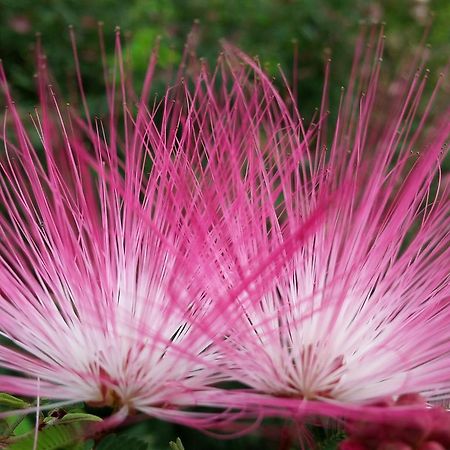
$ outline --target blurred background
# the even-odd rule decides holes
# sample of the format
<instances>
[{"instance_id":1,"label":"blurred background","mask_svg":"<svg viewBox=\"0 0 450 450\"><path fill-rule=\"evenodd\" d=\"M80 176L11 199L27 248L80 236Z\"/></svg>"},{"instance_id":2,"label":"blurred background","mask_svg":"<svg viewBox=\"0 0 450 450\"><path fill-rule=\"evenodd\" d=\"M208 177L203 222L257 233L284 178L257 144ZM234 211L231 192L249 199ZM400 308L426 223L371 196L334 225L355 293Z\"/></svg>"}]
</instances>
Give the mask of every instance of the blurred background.
<instances>
[{"instance_id":1,"label":"blurred background","mask_svg":"<svg viewBox=\"0 0 450 450\"><path fill-rule=\"evenodd\" d=\"M83 77L89 101L99 110L106 106L98 34L98 21L103 22L108 60L113 60L115 26L120 26L127 56L136 86L142 81L150 52L157 36L161 36L158 77L155 88L166 85L168 73L179 63L187 36L195 20L200 20L197 53L213 63L220 50L220 39L225 38L251 55L257 55L268 72L275 76L279 63L289 78L292 72L294 48L299 48L299 92L302 110L308 117L321 100L324 60L332 56L331 99L336 98L348 77L355 40L359 32L361 22L386 22L385 70L393 72L412 54L432 22L427 40L432 49L429 65L433 78L447 65L450 53L450 0L444 0L134 0L0 0L0 54L16 99L24 108L32 107L36 100L34 81L34 58L35 34L39 31L55 81L69 97L77 89L74 77L74 62L68 31L70 23L75 29ZM257 434L231 441L219 441L181 427L149 420L117 433L125 437L118 441L117 448L139 449L139 441L133 441L133 435L142 442L152 444L152 450L168 449L168 442L180 435L187 450L202 449L291 449L291 437L302 430L287 428L273 433L270 424ZM335 448L336 436L332 433L328 436L321 436L322 448Z\"/></svg>"},{"instance_id":2,"label":"blurred background","mask_svg":"<svg viewBox=\"0 0 450 450\"><path fill-rule=\"evenodd\" d=\"M332 57L332 83L337 93L342 84L346 84L355 41L361 22L386 22L386 41L385 66L397 67L399 60L405 60L423 36L427 25L434 22L427 40L433 48L430 66L436 74L447 62L450 51L450 1L444 0L153 0L0 0L0 56L3 60L16 97L20 102L32 104L35 99L33 75L35 71L33 50L36 32L42 33L42 40L53 73L59 86L68 89L72 86L75 90L73 57L69 39L68 24L73 25L75 29L85 85L91 102L101 101L104 91L98 36L98 21L104 22L106 50L112 60L115 27L120 26L135 83L137 87L145 72L149 54L157 36L162 38L159 60L159 80L166 85L165 73L179 62L187 36L197 18L200 22L197 51L199 55L205 57L213 63L220 49L219 39L224 38L239 46L250 55L258 55L265 67L271 74L276 75L278 62L289 76L292 72L294 45L299 47L299 90L305 115L320 102L325 58Z\"/></svg>"}]
</instances>

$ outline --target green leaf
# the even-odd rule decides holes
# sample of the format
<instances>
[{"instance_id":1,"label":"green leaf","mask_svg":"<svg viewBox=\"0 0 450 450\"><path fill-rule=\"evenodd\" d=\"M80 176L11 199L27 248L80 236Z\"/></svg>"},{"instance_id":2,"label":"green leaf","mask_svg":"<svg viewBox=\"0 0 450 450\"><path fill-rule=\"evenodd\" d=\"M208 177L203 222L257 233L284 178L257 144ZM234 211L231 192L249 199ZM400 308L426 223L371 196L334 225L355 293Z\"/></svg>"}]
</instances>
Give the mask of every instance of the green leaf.
<instances>
[{"instance_id":1,"label":"green leaf","mask_svg":"<svg viewBox=\"0 0 450 450\"><path fill-rule=\"evenodd\" d=\"M4 422L8 425L8 430L5 431L7 435L23 435L29 432L34 429L34 420L30 419L30 418L23 415L17 415L15 416L11 416L6 418ZM0 432L0 434L5 434L5 433Z\"/></svg>"},{"instance_id":2,"label":"green leaf","mask_svg":"<svg viewBox=\"0 0 450 450\"><path fill-rule=\"evenodd\" d=\"M61 450L68 446L75 444L80 440L80 428L73 424L57 424L59 425L52 426L39 431L38 435L37 450ZM16 439L9 445L8 450L29 450L33 448L34 440L34 431Z\"/></svg>"},{"instance_id":3,"label":"green leaf","mask_svg":"<svg viewBox=\"0 0 450 450\"><path fill-rule=\"evenodd\" d=\"M334 450L338 449L339 445L340 441L341 442L345 439L345 435L342 431L338 431L338 432L329 436L320 444L319 449L322 450Z\"/></svg>"},{"instance_id":4,"label":"green leaf","mask_svg":"<svg viewBox=\"0 0 450 450\"><path fill-rule=\"evenodd\" d=\"M125 450L123 449L132 450L148 450L148 444L136 438L132 437L123 436L119 436L112 434L107 436L97 445L96 450Z\"/></svg>"},{"instance_id":5,"label":"green leaf","mask_svg":"<svg viewBox=\"0 0 450 450\"><path fill-rule=\"evenodd\" d=\"M59 423L67 423L88 422L101 422L103 419L95 415L86 413L68 413L62 417L59 421Z\"/></svg>"},{"instance_id":6,"label":"green leaf","mask_svg":"<svg viewBox=\"0 0 450 450\"><path fill-rule=\"evenodd\" d=\"M6 420L2 419L1 421L0 419L0 437L8 434L10 428L9 424Z\"/></svg>"},{"instance_id":7,"label":"green leaf","mask_svg":"<svg viewBox=\"0 0 450 450\"><path fill-rule=\"evenodd\" d=\"M82 412L74 412L70 413L66 413L58 417L51 414L44 418L43 423L46 425L54 425L60 423L69 423L92 422L99 422L103 420L103 419L95 415Z\"/></svg>"},{"instance_id":8,"label":"green leaf","mask_svg":"<svg viewBox=\"0 0 450 450\"><path fill-rule=\"evenodd\" d=\"M93 450L95 442L93 439L90 439L84 442L80 442L67 449L68 450Z\"/></svg>"},{"instance_id":9,"label":"green leaf","mask_svg":"<svg viewBox=\"0 0 450 450\"><path fill-rule=\"evenodd\" d=\"M172 450L185 450L185 449L182 443L180 438L178 437L176 440L176 442L170 441L169 444Z\"/></svg>"},{"instance_id":10,"label":"green leaf","mask_svg":"<svg viewBox=\"0 0 450 450\"><path fill-rule=\"evenodd\" d=\"M6 393L0 393L0 404L1 406L5 406L9 408L14 408L18 409L25 408L30 406L30 404L19 398L18 398Z\"/></svg>"}]
</instances>

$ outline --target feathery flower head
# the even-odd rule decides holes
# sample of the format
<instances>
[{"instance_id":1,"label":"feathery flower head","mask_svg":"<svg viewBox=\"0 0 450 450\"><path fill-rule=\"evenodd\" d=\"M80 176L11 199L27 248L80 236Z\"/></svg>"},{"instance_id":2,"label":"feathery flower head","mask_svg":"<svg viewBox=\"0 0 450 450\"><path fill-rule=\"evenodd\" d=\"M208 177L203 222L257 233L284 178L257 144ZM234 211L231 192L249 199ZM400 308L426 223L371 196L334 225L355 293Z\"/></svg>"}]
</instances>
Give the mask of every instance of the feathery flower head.
<instances>
[{"instance_id":1,"label":"feathery flower head","mask_svg":"<svg viewBox=\"0 0 450 450\"><path fill-rule=\"evenodd\" d=\"M37 132L29 134L10 95L2 68L0 78L8 107L1 135L5 150L1 160L0 319L0 365L12 372L0 376L3 391L119 407L124 415L134 410L204 428L218 423L201 415L171 408L198 404L243 409L246 414L277 415L292 418L313 414L358 418L362 410L370 420L401 419L407 413L423 414L423 405L389 408L368 405L412 391L433 400L447 399L450 385L448 346L449 336L449 198L446 183L433 184L450 127L444 116L426 127L434 94L420 114L420 101L427 79L418 73L410 80L400 82L387 109L380 94L379 81L383 40L372 38L373 53L358 45L350 83L342 95L332 140L328 145L329 112L325 94L318 114L308 126L298 110L294 90L285 101L255 61L227 45L212 73L203 63L189 66L191 75L153 107L147 106L156 59L153 53L140 99L128 91L117 37L117 70L120 75L119 92L108 88L108 117L92 120L78 73L83 113L59 104L44 66L38 76L39 108L30 118ZM210 387L222 380L236 380L251 389L230 391Z\"/></svg>"},{"instance_id":2,"label":"feathery flower head","mask_svg":"<svg viewBox=\"0 0 450 450\"><path fill-rule=\"evenodd\" d=\"M188 159L183 152L185 141L191 139L189 125L181 130L181 107L170 99L170 91L158 104L148 107L149 94L156 63L157 49L151 56L147 76L139 99L129 99L121 57L120 38L116 33L116 70L120 75L120 82L114 78L107 92L109 110L105 119L91 118L78 69L78 77L84 113L69 105L62 106L52 86L42 52L38 51L38 84L39 105L30 116L33 131L23 119L9 91L4 70L0 65L0 82L7 108L3 117L0 138L3 144L0 166L0 367L8 371L0 374L1 390L14 394L110 406L119 410L121 417L133 411L190 423L189 415L178 411L177 406L196 404L195 394L217 380L209 338L192 324L203 319L207 305L190 280L195 272L189 255L196 250L189 236L195 203L191 197L192 189L183 188L184 173L190 173ZM175 280L180 289L177 296L170 295L168 287ZM195 426L205 426L199 415Z\"/></svg>"},{"instance_id":3,"label":"feathery flower head","mask_svg":"<svg viewBox=\"0 0 450 450\"><path fill-rule=\"evenodd\" d=\"M211 250L204 272L211 278L211 267L216 271L216 283L209 296L216 298L217 317L228 330L222 342L217 343L222 355L222 371L251 389L224 393L216 402L255 409L255 413L293 417L315 414L358 418L362 412L371 419L402 418L408 409L424 414L422 404L380 409L370 404L409 393L420 393L428 400L448 399L450 388L450 304L449 185L441 181L440 162L446 156L450 125L448 108L441 114L430 115L433 103L445 76L441 75L428 101L421 102L429 73L423 74L424 61L414 60L411 65L420 68L410 79L399 79L392 92L383 92L380 76L384 38L370 34L368 51L361 41L357 47L349 85L343 91L330 142L327 137L331 119L325 94L318 115L307 127L291 91L288 103L284 101L256 62L232 47L229 52L253 70L252 75L245 69L238 71L225 108L218 108L217 96L210 90L209 112L203 112L215 126L200 128L209 166L204 171L216 182L210 201L223 216L203 232ZM268 277L258 270L261 262L281 256L282 265L278 261ZM258 79L246 87L245 80L253 75ZM296 230L305 230L300 241ZM227 315L219 313L227 305ZM324 93L328 89L328 73Z\"/></svg>"}]
</instances>

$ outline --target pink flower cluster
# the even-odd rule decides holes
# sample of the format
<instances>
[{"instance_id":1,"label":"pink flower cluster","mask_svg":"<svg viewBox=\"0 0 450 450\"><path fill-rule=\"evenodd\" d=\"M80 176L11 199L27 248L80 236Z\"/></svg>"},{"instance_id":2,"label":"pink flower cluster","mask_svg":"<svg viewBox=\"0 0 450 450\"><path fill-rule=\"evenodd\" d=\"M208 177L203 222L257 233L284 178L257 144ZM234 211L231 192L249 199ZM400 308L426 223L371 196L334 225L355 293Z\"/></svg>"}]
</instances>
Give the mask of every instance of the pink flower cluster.
<instances>
[{"instance_id":1,"label":"pink flower cluster","mask_svg":"<svg viewBox=\"0 0 450 450\"><path fill-rule=\"evenodd\" d=\"M448 179L439 172L450 132L449 109L436 113L431 108L445 77L441 76L429 99L422 99L428 77L419 58L411 64L420 70L384 91L380 78L384 38L371 33L356 48L351 76L332 117L327 100L329 63L320 111L310 120L301 117L301 107L282 72L285 94L281 94L256 60L227 45L213 68L185 53L179 76L161 99L150 97L158 53L153 52L140 96L130 88L117 34L115 68L111 80L106 76L108 111L104 118L95 117L90 111L80 76L81 107L61 103L61 96L52 88L45 58L38 50L38 107L26 118L13 100L4 70L0 66L0 81L6 105L0 132L0 333L0 391L21 395L115 407L122 418L135 411L201 428L227 427L240 418L283 417L298 420L315 414L350 419L389 417L394 422L427 410L427 404L378 408L373 403L415 392L434 402L450 397L450 236ZM241 388L222 388L230 380ZM210 408L210 412L196 412L195 406Z\"/></svg>"},{"instance_id":2,"label":"pink flower cluster","mask_svg":"<svg viewBox=\"0 0 450 450\"><path fill-rule=\"evenodd\" d=\"M444 450L450 447L450 416L446 410L437 407L424 410L426 401L417 394L405 394L398 397L395 402L391 401L380 402L377 406L382 410L385 408L417 405L418 409L415 414L410 411L408 415L401 416L398 420L391 422L390 418L380 414L377 421L368 421L363 418L347 424L348 438L340 444L340 450L410 450L414 449L423 450Z\"/></svg>"}]
</instances>

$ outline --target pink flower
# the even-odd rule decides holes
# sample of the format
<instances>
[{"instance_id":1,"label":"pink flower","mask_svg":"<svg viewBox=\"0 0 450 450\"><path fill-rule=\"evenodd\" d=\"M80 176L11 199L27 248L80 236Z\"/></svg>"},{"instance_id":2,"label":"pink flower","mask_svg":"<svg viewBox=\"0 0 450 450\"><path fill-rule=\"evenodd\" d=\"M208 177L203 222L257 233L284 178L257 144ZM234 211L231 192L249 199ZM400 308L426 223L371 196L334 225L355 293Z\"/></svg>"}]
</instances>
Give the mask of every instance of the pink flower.
<instances>
[{"instance_id":1,"label":"pink flower","mask_svg":"<svg viewBox=\"0 0 450 450\"><path fill-rule=\"evenodd\" d=\"M380 409L380 419L376 422L368 422L362 417L358 420L350 421L346 426L348 438L340 444L340 450L350 450L355 447L363 450L396 449L411 449L416 448L422 450L441 450L450 446L450 414L441 407L419 409L414 413L409 412L405 417L399 417L396 421L392 422L389 417L382 419L384 408L405 406L410 405L425 406L425 400L418 395L405 394L400 396L395 403L377 405Z\"/></svg>"},{"instance_id":2,"label":"pink flower","mask_svg":"<svg viewBox=\"0 0 450 450\"><path fill-rule=\"evenodd\" d=\"M3 71L0 76L8 107L1 134L6 156L1 160L0 309L0 365L13 373L0 375L2 389L11 393L118 407L122 417L132 410L201 427L217 425L216 418L178 410L182 407L199 405L225 408L222 426L235 417L230 411L243 410L242 417L275 415L294 419L312 415L396 421L424 413L424 404L380 408L372 404L407 393L420 393L429 400L440 401L449 397L450 290L449 201L447 184L434 183L450 128L446 115L428 123L433 96L421 113L419 106L426 79L417 74L410 82L400 81L389 98L380 93L379 80L383 39L372 39L374 52L357 49L353 71L328 143L327 76L321 109L309 126L301 116L293 93L285 101L255 61L228 46L212 74L204 64L190 66L191 80L182 80L153 108L147 106L156 58L152 57L143 90L134 113L133 98L124 79L119 39L116 64L121 75L120 94L108 88L108 117L92 121L80 81L84 115L72 108L59 106L43 66L38 74L40 109L30 116L36 132L28 133L10 96ZM212 386L223 380L238 381L246 389L222 390ZM37 156L42 147L45 161Z\"/></svg>"},{"instance_id":3,"label":"pink flower","mask_svg":"<svg viewBox=\"0 0 450 450\"><path fill-rule=\"evenodd\" d=\"M160 105L147 109L149 92L156 61L156 51L151 59L142 95L136 113L127 99L128 92L121 77L121 94L108 89L109 113L103 120L91 118L83 94L84 116L71 106L61 106L49 82L44 58L40 55L38 83L40 103L27 124L23 121L7 87L5 74L0 66L0 80L7 106L0 135L4 148L0 166L0 334L0 366L9 372L0 374L0 390L15 394L111 406L119 410L119 420L134 411L198 426L207 426L202 415L179 411L179 407L197 404L196 394L219 380L209 337L195 327L195 322L202 319L207 309L201 292L194 290L192 279L195 272L190 255L195 250L190 243L193 190L183 189L184 172L189 173L188 159L182 150L189 135L178 136L180 112L168 93ZM173 297L167 288L175 279L182 288ZM119 38L117 38L118 72L123 73Z\"/></svg>"},{"instance_id":4,"label":"pink flower","mask_svg":"<svg viewBox=\"0 0 450 450\"><path fill-rule=\"evenodd\" d=\"M217 280L209 295L217 299L217 320L229 328L223 341L217 343L222 355L222 371L250 389L223 393L216 403L255 410L255 414L284 416L290 418L318 414L356 418L403 417L407 410L422 408L414 405L380 411L369 404L407 393L420 393L429 400L447 399L450 391L450 296L449 187L440 184L439 164L446 153L445 142L450 133L449 110L430 118L431 106L443 80L442 75L428 103L419 106L428 75L415 74L409 81L401 80L392 94L383 92L379 81L383 40L370 37L371 50L364 52L362 43L358 46L348 88L342 94L339 111L331 133L325 82L323 105L314 121L307 127L292 97L286 104L257 63L233 48L227 51L255 72L237 68L227 100L221 100L211 89L208 93L209 112L203 113L214 126L200 130L208 157L207 172L215 183L215 193L211 195L212 210L221 211L222 219L203 232L210 247L210 258L205 264L205 275L215 268ZM295 236L302 226L305 231L300 242ZM270 258L277 269L270 270ZM227 304L227 314L220 313ZM226 108L216 106L225 101Z\"/></svg>"}]
</instances>

